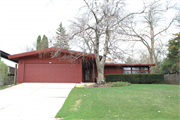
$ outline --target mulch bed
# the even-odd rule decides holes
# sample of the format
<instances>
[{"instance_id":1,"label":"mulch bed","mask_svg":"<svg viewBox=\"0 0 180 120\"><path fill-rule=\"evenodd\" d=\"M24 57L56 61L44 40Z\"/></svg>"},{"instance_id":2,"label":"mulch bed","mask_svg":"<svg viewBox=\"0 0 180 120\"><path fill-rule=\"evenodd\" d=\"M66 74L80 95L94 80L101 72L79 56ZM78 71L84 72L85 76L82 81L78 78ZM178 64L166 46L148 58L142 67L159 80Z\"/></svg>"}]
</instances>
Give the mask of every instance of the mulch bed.
<instances>
[{"instance_id":1,"label":"mulch bed","mask_svg":"<svg viewBox=\"0 0 180 120\"><path fill-rule=\"evenodd\" d=\"M90 86L85 85L85 88L100 88L107 87L111 87L112 84L108 85L109 84L105 84L97 85L99 84L96 84L92 85L88 85Z\"/></svg>"}]
</instances>

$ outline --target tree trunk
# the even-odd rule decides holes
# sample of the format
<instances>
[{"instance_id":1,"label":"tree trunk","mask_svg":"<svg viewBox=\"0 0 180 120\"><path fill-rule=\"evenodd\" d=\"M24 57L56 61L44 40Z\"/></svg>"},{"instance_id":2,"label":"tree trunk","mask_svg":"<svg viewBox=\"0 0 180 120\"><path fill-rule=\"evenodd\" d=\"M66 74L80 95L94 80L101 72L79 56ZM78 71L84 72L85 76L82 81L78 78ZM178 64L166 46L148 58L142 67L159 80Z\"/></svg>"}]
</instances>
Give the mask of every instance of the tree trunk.
<instances>
[{"instance_id":1,"label":"tree trunk","mask_svg":"<svg viewBox=\"0 0 180 120\"><path fill-rule=\"evenodd\" d=\"M153 54L151 50L147 50L149 51L150 59L150 64L153 64L154 62L153 58ZM150 73L154 74L155 72L153 68L151 66L150 70L151 68Z\"/></svg>"},{"instance_id":2,"label":"tree trunk","mask_svg":"<svg viewBox=\"0 0 180 120\"><path fill-rule=\"evenodd\" d=\"M154 55L156 66L157 73L160 73L159 67L160 67L156 56L155 58L155 55Z\"/></svg>"},{"instance_id":3,"label":"tree trunk","mask_svg":"<svg viewBox=\"0 0 180 120\"><path fill-rule=\"evenodd\" d=\"M152 14L150 10L149 13L149 17L150 23L149 21L150 29L150 36L151 42L151 46L150 59L152 65L154 62L154 58L155 60L154 55L154 35L155 37L154 33L153 22ZM153 69L151 73L155 74L153 73L155 73L155 69Z\"/></svg>"},{"instance_id":4,"label":"tree trunk","mask_svg":"<svg viewBox=\"0 0 180 120\"><path fill-rule=\"evenodd\" d=\"M97 65L98 78L97 79L97 84L101 84L104 80L104 66L102 65Z\"/></svg>"},{"instance_id":5,"label":"tree trunk","mask_svg":"<svg viewBox=\"0 0 180 120\"><path fill-rule=\"evenodd\" d=\"M97 83L100 84L105 81L104 78L104 69L106 57L108 49L109 34L108 25L106 31L106 36L105 40L104 47L103 55L101 60L99 59L99 55L97 51L97 47L96 46L95 52L96 60L97 70L98 74ZM95 45L99 47L99 44Z\"/></svg>"},{"instance_id":6,"label":"tree trunk","mask_svg":"<svg viewBox=\"0 0 180 120\"><path fill-rule=\"evenodd\" d=\"M157 73L160 73L159 67L159 63L158 62L156 63Z\"/></svg>"},{"instance_id":7,"label":"tree trunk","mask_svg":"<svg viewBox=\"0 0 180 120\"><path fill-rule=\"evenodd\" d=\"M151 52L149 53L150 55L150 64L153 64L153 56Z\"/></svg>"}]
</instances>

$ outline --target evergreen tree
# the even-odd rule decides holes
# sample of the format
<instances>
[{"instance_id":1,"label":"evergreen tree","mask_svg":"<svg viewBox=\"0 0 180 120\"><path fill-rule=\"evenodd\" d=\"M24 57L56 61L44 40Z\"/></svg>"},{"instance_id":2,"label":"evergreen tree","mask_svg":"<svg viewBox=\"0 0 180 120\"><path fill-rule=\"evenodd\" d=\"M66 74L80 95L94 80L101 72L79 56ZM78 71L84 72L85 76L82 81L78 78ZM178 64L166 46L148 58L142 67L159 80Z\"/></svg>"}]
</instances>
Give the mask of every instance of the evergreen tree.
<instances>
[{"instance_id":1,"label":"evergreen tree","mask_svg":"<svg viewBox=\"0 0 180 120\"><path fill-rule=\"evenodd\" d=\"M37 39L37 41L36 50L40 50L43 49L48 48L48 39L44 34L42 40L41 41L41 36L39 35Z\"/></svg>"},{"instance_id":2,"label":"evergreen tree","mask_svg":"<svg viewBox=\"0 0 180 120\"><path fill-rule=\"evenodd\" d=\"M41 42L41 45L42 49L48 48L48 39L44 34Z\"/></svg>"},{"instance_id":3,"label":"evergreen tree","mask_svg":"<svg viewBox=\"0 0 180 120\"><path fill-rule=\"evenodd\" d=\"M167 72L171 73L179 71L179 67L180 63L179 64L180 56L180 52L179 54L180 50L179 52L180 48L179 49L180 41L180 35L178 35L178 37L173 38L175 39L169 40L168 45L168 52L167 57L168 58L164 59L164 62L161 66L161 72L164 73L169 73Z\"/></svg>"},{"instance_id":4,"label":"evergreen tree","mask_svg":"<svg viewBox=\"0 0 180 120\"><path fill-rule=\"evenodd\" d=\"M63 28L62 23L60 23L59 27L56 32L57 35L61 35L66 33L64 32L66 32L64 26Z\"/></svg>"},{"instance_id":5,"label":"evergreen tree","mask_svg":"<svg viewBox=\"0 0 180 120\"><path fill-rule=\"evenodd\" d=\"M40 34L37 39L36 51L37 50L41 49L40 48L41 38Z\"/></svg>"},{"instance_id":6,"label":"evergreen tree","mask_svg":"<svg viewBox=\"0 0 180 120\"><path fill-rule=\"evenodd\" d=\"M56 32L57 36L56 35L56 40L57 40L55 44L54 43L54 47L57 47L63 49L70 49L68 44L68 40L65 28L62 26L62 22L61 24L60 22L59 27Z\"/></svg>"},{"instance_id":7,"label":"evergreen tree","mask_svg":"<svg viewBox=\"0 0 180 120\"><path fill-rule=\"evenodd\" d=\"M133 63L133 59L129 56L126 60L125 63L128 64L132 64Z\"/></svg>"}]
</instances>

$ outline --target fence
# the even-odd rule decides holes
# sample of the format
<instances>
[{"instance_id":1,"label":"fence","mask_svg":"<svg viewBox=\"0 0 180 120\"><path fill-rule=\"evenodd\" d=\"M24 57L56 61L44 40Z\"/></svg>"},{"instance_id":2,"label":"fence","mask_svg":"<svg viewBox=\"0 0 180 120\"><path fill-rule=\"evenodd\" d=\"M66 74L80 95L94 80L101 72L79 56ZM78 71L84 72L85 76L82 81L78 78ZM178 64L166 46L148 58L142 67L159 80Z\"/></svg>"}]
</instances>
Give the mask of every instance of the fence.
<instances>
[{"instance_id":1,"label":"fence","mask_svg":"<svg viewBox=\"0 0 180 120\"><path fill-rule=\"evenodd\" d=\"M9 74L7 78L5 79L4 80L2 76L0 76L0 86L7 85L15 84L14 83L14 78L15 68L9 66Z\"/></svg>"},{"instance_id":2,"label":"fence","mask_svg":"<svg viewBox=\"0 0 180 120\"><path fill-rule=\"evenodd\" d=\"M7 85L15 84L14 83L14 75L12 75L8 76L5 80L0 76L0 86Z\"/></svg>"},{"instance_id":3,"label":"fence","mask_svg":"<svg viewBox=\"0 0 180 120\"><path fill-rule=\"evenodd\" d=\"M8 76L8 78L4 81L4 85L9 85L14 84L14 75L12 76Z\"/></svg>"},{"instance_id":4,"label":"fence","mask_svg":"<svg viewBox=\"0 0 180 120\"><path fill-rule=\"evenodd\" d=\"M178 73L174 73L172 74L165 74L164 76L165 84L180 84L180 74Z\"/></svg>"}]
</instances>

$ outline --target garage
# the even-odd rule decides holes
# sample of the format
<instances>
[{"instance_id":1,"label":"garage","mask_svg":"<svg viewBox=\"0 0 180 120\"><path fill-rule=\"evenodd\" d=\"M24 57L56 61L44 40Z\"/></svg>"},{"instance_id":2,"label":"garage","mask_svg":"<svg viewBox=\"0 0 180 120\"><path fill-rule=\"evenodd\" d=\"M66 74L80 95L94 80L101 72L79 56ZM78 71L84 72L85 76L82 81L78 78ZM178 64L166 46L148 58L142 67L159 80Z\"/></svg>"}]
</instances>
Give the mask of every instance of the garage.
<instances>
[{"instance_id":1,"label":"garage","mask_svg":"<svg viewBox=\"0 0 180 120\"><path fill-rule=\"evenodd\" d=\"M75 64L25 64L24 81L25 82L32 82L49 83L76 83L75 74Z\"/></svg>"},{"instance_id":2,"label":"garage","mask_svg":"<svg viewBox=\"0 0 180 120\"><path fill-rule=\"evenodd\" d=\"M48 48L40 50L39 50L22 53L17 54L8 56L10 58L9 59L18 61L18 66L17 81L18 83L22 83L26 82L27 83L80 83L84 81L83 75L82 62L85 61L90 61L92 62L92 66L94 66L92 70L94 70L95 66L95 55L91 54L86 54L76 51L75 51L64 49L59 50L58 48ZM57 54L56 55L56 56L53 55Z\"/></svg>"}]
</instances>

